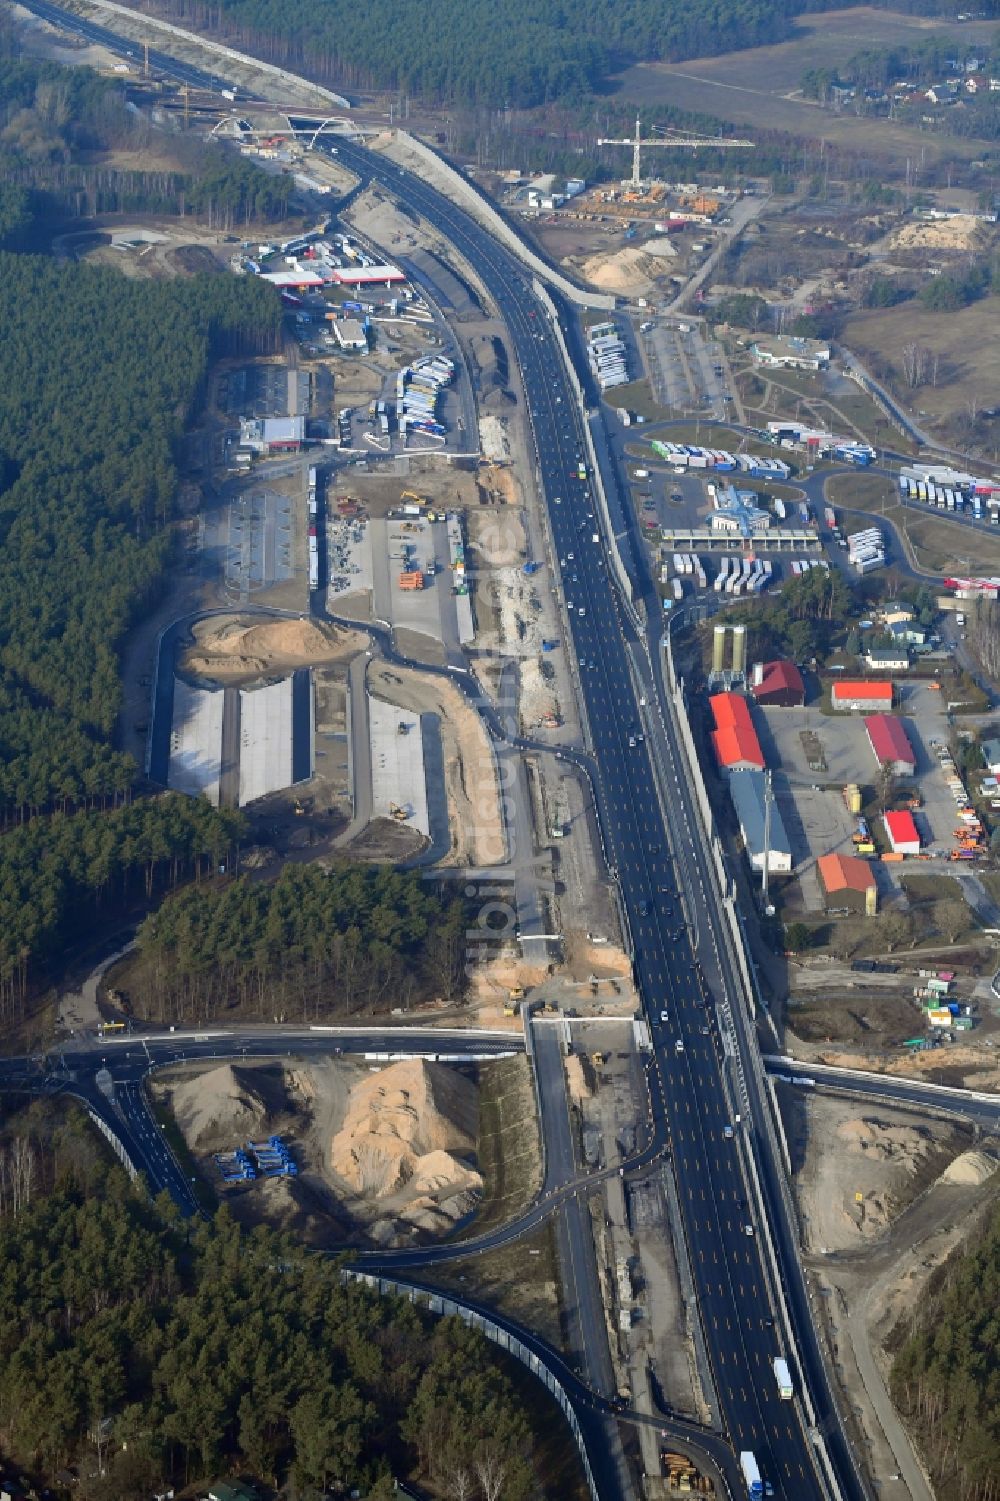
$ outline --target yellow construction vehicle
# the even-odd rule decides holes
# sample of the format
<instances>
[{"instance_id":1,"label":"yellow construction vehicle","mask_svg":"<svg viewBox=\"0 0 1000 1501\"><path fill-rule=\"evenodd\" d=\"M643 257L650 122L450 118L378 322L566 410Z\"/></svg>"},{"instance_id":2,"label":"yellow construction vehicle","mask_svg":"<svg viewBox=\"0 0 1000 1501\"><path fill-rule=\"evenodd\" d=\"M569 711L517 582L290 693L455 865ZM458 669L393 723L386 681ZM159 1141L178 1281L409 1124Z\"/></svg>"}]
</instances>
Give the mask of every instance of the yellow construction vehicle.
<instances>
[{"instance_id":1,"label":"yellow construction vehicle","mask_svg":"<svg viewBox=\"0 0 1000 1501\"><path fill-rule=\"evenodd\" d=\"M391 803L389 812L391 818L399 822L407 821L410 815L406 809L394 803Z\"/></svg>"},{"instance_id":2,"label":"yellow construction vehicle","mask_svg":"<svg viewBox=\"0 0 1000 1501\"><path fill-rule=\"evenodd\" d=\"M401 495L401 500L411 502L422 507L426 507L429 503L427 499L414 492L404 491Z\"/></svg>"},{"instance_id":3,"label":"yellow construction vehicle","mask_svg":"<svg viewBox=\"0 0 1000 1501\"><path fill-rule=\"evenodd\" d=\"M513 1016L517 1014L520 1006L525 997L525 992L523 987L517 986L509 989L508 994L508 998L504 1004L503 1011L505 1016Z\"/></svg>"}]
</instances>

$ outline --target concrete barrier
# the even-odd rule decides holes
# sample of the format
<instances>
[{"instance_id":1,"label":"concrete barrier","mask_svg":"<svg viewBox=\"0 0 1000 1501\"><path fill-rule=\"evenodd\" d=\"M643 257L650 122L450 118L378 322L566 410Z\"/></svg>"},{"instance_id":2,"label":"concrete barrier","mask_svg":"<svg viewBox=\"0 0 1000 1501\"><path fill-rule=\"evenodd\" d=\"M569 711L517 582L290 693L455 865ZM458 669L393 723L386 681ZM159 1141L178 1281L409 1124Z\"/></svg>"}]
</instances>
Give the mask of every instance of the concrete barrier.
<instances>
[{"instance_id":1,"label":"concrete barrier","mask_svg":"<svg viewBox=\"0 0 1000 1501\"><path fill-rule=\"evenodd\" d=\"M137 1179L138 1172L121 1140L108 1124L91 1108L87 1106L87 1113L93 1123L109 1143L113 1151L133 1181Z\"/></svg>"},{"instance_id":2,"label":"concrete barrier","mask_svg":"<svg viewBox=\"0 0 1000 1501\"><path fill-rule=\"evenodd\" d=\"M577 1446L592 1501L601 1501L593 1473L585 1441L573 1404L559 1378L551 1367L513 1333L478 1310L444 1294L361 1271L345 1270L342 1274L345 1279L362 1283L379 1293L400 1296L414 1303L422 1303L435 1315L456 1317L520 1361L546 1387L561 1409Z\"/></svg>"},{"instance_id":3,"label":"concrete barrier","mask_svg":"<svg viewBox=\"0 0 1000 1501\"><path fill-rule=\"evenodd\" d=\"M560 325L557 310L544 285L536 278L533 284L534 290L546 311L574 394L583 414L584 440L593 477L593 484L616 575L626 601L631 605L634 597L633 583L626 569L619 550L603 480L589 425L586 419L586 399Z\"/></svg>"},{"instance_id":4,"label":"concrete barrier","mask_svg":"<svg viewBox=\"0 0 1000 1501\"><path fill-rule=\"evenodd\" d=\"M113 0L88 0L89 4L120 17L124 17L140 24L147 40L151 31L156 30L189 44L194 44L227 59L255 69L291 86L301 88L304 84L339 110L351 108L349 100L332 91L288 71L171 23L157 19L130 6L117 3Z\"/></svg>"},{"instance_id":5,"label":"concrete barrier","mask_svg":"<svg viewBox=\"0 0 1000 1501\"><path fill-rule=\"evenodd\" d=\"M569 300L578 305L613 311L617 303L614 296L588 291L577 286L551 266L531 248L513 226L497 209L481 190L445 158L424 142L405 131L396 129L396 138L411 148L430 166L447 175L452 191L449 196L489 229L492 234L541 280L550 284Z\"/></svg>"}]
</instances>

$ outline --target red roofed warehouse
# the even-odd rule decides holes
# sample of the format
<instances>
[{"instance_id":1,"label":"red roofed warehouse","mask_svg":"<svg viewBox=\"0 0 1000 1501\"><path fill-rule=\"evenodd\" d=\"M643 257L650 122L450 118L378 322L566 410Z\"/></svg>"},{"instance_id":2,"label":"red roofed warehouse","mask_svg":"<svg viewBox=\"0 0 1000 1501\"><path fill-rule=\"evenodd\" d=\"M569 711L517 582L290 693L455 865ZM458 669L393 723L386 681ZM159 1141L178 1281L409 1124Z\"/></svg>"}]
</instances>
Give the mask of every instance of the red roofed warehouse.
<instances>
[{"instance_id":1,"label":"red roofed warehouse","mask_svg":"<svg viewBox=\"0 0 1000 1501\"><path fill-rule=\"evenodd\" d=\"M832 708L841 710L886 711L891 710L893 699L893 686L891 682L875 682L844 680L834 681L831 696Z\"/></svg>"},{"instance_id":2,"label":"red roofed warehouse","mask_svg":"<svg viewBox=\"0 0 1000 1501\"><path fill-rule=\"evenodd\" d=\"M874 915L877 909L877 889L874 874L866 861L858 857L838 854L829 854L819 858L817 866L823 889L828 899L834 900L837 905L845 905L863 909L866 915Z\"/></svg>"},{"instance_id":3,"label":"red roofed warehouse","mask_svg":"<svg viewBox=\"0 0 1000 1501\"><path fill-rule=\"evenodd\" d=\"M912 815L906 811L886 812L883 819L891 848L894 853L906 855L915 855L920 853L920 838Z\"/></svg>"},{"instance_id":4,"label":"red roofed warehouse","mask_svg":"<svg viewBox=\"0 0 1000 1501\"><path fill-rule=\"evenodd\" d=\"M754 669L751 690L756 702L763 705L788 707L803 705L805 696L804 684L798 668L791 662L781 660L756 665Z\"/></svg>"},{"instance_id":5,"label":"red roofed warehouse","mask_svg":"<svg viewBox=\"0 0 1000 1501\"><path fill-rule=\"evenodd\" d=\"M915 771L915 757L901 720L883 714L866 716L864 722L875 757L880 766L889 766L897 775L912 776Z\"/></svg>"},{"instance_id":6,"label":"red roofed warehouse","mask_svg":"<svg viewBox=\"0 0 1000 1501\"><path fill-rule=\"evenodd\" d=\"M734 693L723 693L711 696L710 701L715 727L711 737L712 743L720 768L725 771L737 769L764 769L765 763L751 717L746 698Z\"/></svg>"}]
</instances>

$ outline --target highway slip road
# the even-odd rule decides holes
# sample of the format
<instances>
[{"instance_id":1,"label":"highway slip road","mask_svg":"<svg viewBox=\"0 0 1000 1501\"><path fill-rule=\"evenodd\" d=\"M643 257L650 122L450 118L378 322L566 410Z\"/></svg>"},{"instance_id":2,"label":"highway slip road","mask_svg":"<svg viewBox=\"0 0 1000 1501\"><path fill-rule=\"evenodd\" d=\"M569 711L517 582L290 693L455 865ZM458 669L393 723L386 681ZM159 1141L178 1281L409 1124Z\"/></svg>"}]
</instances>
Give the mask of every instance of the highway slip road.
<instances>
[{"instance_id":1,"label":"highway slip road","mask_svg":"<svg viewBox=\"0 0 1000 1501\"><path fill-rule=\"evenodd\" d=\"M615 587L585 468L584 420L547 314L517 261L477 223L418 178L340 137L335 148L342 164L389 190L439 230L482 279L507 323L527 397L561 589L577 659L592 751L598 766L597 795L604 840L618 878L638 982L654 1040L661 1085L655 1108L670 1135L687 1242L715 1384L719 1421L735 1451L752 1448L774 1495L790 1501L827 1497L831 1490L820 1477L800 1401L781 1402L770 1365L779 1348L756 1208L749 1201L735 1132L727 1115L720 1035L712 1007L702 998L691 935L678 901L679 879L670 850L670 820L661 806L649 746L642 734L639 698L632 675L639 643L632 614ZM864 1494L838 1425L815 1353L815 1335L800 1297L792 1303L795 1344L806 1346L812 1397L837 1474L841 1494L852 1501ZM130 44L38 0L31 0L32 10L123 52ZM802 1278L786 1231L775 1237L785 1282L800 1286ZM157 52L150 62L176 77L197 73ZM217 89L219 81L202 74L184 80ZM757 1134L752 1149L767 1156L766 1138ZM783 1349L795 1373L801 1377L795 1350ZM742 1046L755 1046L741 1024Z\"/></svg>"},{"instance_id":2,"label":"highway slip road","mask_svg":"<svg viewBox=\"0 0 1000 1501\"><path fill-rule=\"evenodd\" d=\"M340 163L389 190L443 233L480 276L505 317L521 370L532 422L555 559L577 661L591 744L598 767L598 801L606 846L618 877L631 936L636 974L653 1033L662 1083L659 1108L670 1134L689 1250L716 1387L720 1420L735 1450L752 1449L775 1495L798 1501L829 1494L815 1468L813 1446L805 1430L800 1403L780 1400L770 1364L775 1353L795 1354L781 1348L763 1264L757 1212L749 1203L735 1136L731 1137L720 1063L721 1041L711 1008L703 1005L689 932L676 895L678 883L629 665L638 634L614 584L586 472L583 418L544 308L513 258L479 225L417 178L342 138L336 145ZM849 1462L840 1478L845 1496L863 1495ZM829 1413L829 1398L821 1391L816 1408Z\"/></svg>"}]
</instances>

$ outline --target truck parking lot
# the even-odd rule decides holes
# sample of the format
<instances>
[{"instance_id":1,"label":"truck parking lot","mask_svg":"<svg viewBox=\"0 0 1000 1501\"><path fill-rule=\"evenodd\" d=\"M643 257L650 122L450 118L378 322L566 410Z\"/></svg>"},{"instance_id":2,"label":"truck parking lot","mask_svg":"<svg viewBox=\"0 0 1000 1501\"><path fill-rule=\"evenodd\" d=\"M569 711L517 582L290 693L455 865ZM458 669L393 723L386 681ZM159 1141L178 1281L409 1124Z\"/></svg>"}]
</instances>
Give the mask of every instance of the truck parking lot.
<instances>
[{"instance_id":1,"label":"truck parking lot","mask_svg":"<svg viewBox=\"0 0 1000 1501\"><path fill-rule=\"evenodd\" d=\"M696 413L707 418L725 419L730 413L721 348L716 341L705 341L696 327L670 327L654 324L640 335L648 364L654 396L658 404L672 410L675 414Z\"/></svg>"},{"instance_id":2,"label":"truck parking lot","mask_svg":"<svg viewBox=\"0 0 1000 1501\"><path fill-rule=\"evenodd\" d=\"M294 572L293 545L293 501L288 495L268 489L242 491L231 502L226 520L219 526L216 540L227 592L232 598L246 603L251 593L291 579Z\"/></svg>"}]
</instances>

